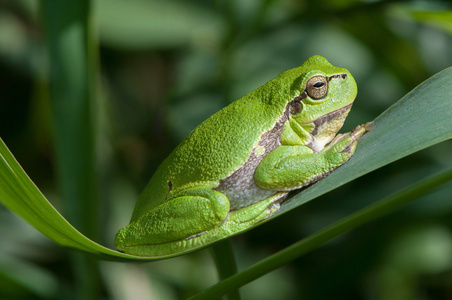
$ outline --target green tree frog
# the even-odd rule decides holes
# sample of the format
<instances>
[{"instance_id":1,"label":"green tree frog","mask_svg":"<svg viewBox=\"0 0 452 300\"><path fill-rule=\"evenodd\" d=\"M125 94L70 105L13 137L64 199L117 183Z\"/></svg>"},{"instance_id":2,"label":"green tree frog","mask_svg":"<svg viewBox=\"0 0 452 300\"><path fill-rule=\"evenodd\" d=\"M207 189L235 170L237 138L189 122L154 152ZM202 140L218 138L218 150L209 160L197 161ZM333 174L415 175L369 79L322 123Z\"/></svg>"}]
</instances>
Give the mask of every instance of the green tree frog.
<instances>
[{"instance_id":1,"label":"green tree frog","mask_svg":"<svg viewBox=\"0 0 452 300\"><path fill-rule=\"evenodd\" d=\"M192 131L184 141L163 161L138 199L129 225L117 232L115 243L119 250L133 255L156 256L173 255L190 251L243 231L268 218L277 210L290 191L302 188L321 179L346 162L354 153L358 139L371 127L364 124L345 134L337 134L350 110L357 93L356 83L348 70L333 66L322 56L313 56L299 67L286 71L267 83L214 114Z\"/></svg>"}]
</instances>

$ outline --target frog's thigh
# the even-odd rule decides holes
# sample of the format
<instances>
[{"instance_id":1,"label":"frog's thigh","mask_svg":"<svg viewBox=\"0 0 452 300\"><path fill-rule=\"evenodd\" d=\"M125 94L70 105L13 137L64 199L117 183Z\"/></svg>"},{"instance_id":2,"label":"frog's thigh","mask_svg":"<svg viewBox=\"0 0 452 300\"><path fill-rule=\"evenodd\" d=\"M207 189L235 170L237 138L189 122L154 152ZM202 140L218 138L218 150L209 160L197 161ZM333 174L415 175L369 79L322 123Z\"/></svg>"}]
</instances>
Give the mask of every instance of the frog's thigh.
<instances>
[{"instance_id":1,"label":"frog's thigh","mask_svg":"<svg viewBox=\"0 0 452 300\"><path fill-rule=\"evenodd\" d=\"M177 195L173 198L145 214L135 221L126 227L120 230L117 235L118 244L126 243L123 246L160 244L180 240L195 235L199 234L214 228L221 224L228 214L229 210L229 201L225 195L208 187L199 187L185 190Z\"/></svg>"},{"instance_id":2,"label":"frog's thigh","mask_svg":"<svg viewBox=\"0 0 452 300\"><path fill-rule=\"evenodd\" d=\"M258 166L255 173L255 180L258 185L263 188L271 189L288 190L300 187L312 181L316 178L330 172L348 160L351 154L342 153L338 152L334 153L330 151L323 151L319 153L315 153L309 148L305 146L282 146L277 148L264 158Z\"/></svg>"}]
</instances>

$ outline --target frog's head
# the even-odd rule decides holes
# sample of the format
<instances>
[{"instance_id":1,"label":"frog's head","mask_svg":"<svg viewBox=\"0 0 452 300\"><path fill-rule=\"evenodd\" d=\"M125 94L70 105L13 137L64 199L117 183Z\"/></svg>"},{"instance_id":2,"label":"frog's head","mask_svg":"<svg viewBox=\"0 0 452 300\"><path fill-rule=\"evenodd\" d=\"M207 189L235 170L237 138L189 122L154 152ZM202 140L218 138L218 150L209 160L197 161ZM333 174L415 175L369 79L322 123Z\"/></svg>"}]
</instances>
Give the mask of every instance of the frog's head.
<instances>
[{"instance_id":1,"label":"frog's head","mask_svg":"<svg viewBox=\"0 0 452 300\"><path fill-rule=\"evenodd\" d=\"M313 141L312 149L317 150L323 149L324 145L331 141L342 126L356 96L357 92L357 86L350 72L346 69L332 66L325 58L317 55L310 58L298 69L302 71L302 75L294 83L298 87L293 87L302 93L292 101L299 101L300 105L297 104L292 114L292 118L311 134Z\"/></svg>"}]
</instances>

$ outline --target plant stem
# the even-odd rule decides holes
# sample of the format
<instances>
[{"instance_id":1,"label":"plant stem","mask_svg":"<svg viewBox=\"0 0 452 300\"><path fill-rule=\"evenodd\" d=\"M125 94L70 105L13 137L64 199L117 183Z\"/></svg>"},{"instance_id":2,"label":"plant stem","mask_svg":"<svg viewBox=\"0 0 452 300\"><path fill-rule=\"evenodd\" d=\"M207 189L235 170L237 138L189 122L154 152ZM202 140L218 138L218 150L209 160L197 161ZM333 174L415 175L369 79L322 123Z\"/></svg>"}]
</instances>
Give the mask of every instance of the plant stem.
<instances>
[{"instance_id":1,"label":"plant stem","mask_svg":"<svg viewBox=\"0 0 452 300\"><path fill-rule=\"evenodd\" d=\"M56 165L57 176L59 188L65 207L65 213L75 226L86 235L93 239L97 239L99 226L98 215L98 189L96 159L95 119L94 114L96 106L94 94L96 62L96 48L93 42L92 31L91 0L40 0L40 7L41 18L44 29L49 63L49 86ZM77 299L98 299L100 273L96 262L86 256L75 254L72 261L76 276Z\"/></svg>"},{"instance_id":2,"label":"plant stem","mask_svg":"<svg viewBox=\"0 0 452 300\"><path fill-rule=\"evenodd\" d=\"M219 276L220 280L223 280L237 273L237 269L233 251L230 239L226 239L214 244L209 248L217 269ZM227 296L228 300L241 300L240 294L238 288L229 292Z\"/></svg>"},{"instance_id":3,"label":"plant stem","mask_svg":"<svg viewBox=\"0 0 452 300\"><path fill-rule=\"evenodd\" d=\"M189 299L215 299L256 279L317 248L329 241L346 233L360 226L395 210L413 201L430 192L434 189L452 180L452 169L446 171L422 181L377 202L337 222L321 231L310 236L265 259L241 272L230 277L214 285L202 292Z\"/></svg>"}]
</instances>

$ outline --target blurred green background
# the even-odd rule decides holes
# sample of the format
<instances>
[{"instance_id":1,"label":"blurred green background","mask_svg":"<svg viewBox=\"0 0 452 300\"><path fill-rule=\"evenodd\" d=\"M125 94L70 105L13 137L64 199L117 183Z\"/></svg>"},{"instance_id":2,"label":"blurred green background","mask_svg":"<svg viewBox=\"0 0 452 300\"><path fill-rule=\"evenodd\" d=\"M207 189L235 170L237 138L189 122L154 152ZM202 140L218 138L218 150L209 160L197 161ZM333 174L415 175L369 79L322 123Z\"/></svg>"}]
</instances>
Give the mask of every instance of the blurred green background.
<instances>
[{"instance_id":1,"label":"blurred green background","mask_svg":"<svg viewBox=\"0 0 452 300\"><path fill-rule=\"evenodd\" d=\"M313 54L324 55L332 64L349 69L359 85L358 97L344 127L344 131L373 119L421 82L437 72L452 65L452 4L448 1L339 1L251 0L217 1L195 0L191 1L97 0L92 3L93 29L99 66L96 70L95 123L96 127L97 165L100 186L97 221L98 241L113 248L114 233L128 223L136 198L159 164L188 133L211 114L286 70L297 66ZM448 184L434 193L399 211L361 228L242 288L243 299L452 299L452 185ZM71 212L58 190L53 135L55 131L50 109L48 72L52 58L47 55L39 0L0 0L0 134L32 179L59 210L71 221ZM380 169L257 228L232 239L240 270L254 263L335 221L409 184L452 165L452 141L449 140ZM58 246L1 206L0 211L0 299L80 299L80 276L72 251ZM101 262L94 299L180 299L194 294L217 282L216 271L207 249L181 257L144 264Z\"/></svg>"}]
</instances>

